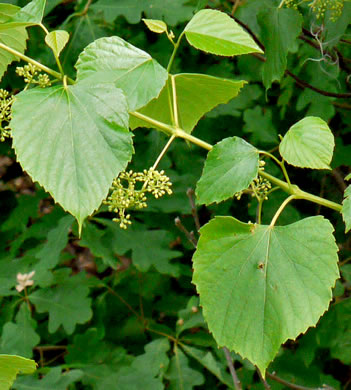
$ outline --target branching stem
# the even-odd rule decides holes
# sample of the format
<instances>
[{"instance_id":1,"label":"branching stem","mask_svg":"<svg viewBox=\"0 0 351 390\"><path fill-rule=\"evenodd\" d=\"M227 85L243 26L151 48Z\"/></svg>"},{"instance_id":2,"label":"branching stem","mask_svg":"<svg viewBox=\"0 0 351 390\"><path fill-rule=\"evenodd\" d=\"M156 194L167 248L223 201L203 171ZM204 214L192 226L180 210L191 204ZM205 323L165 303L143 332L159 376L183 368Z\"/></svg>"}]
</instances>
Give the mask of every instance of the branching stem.
<instances>
[{"instance_id":1,"label":"branching stem","mask_svg":"<svg viewBox=\"0 0 351 390\"><path fill-rule=\"evenodd\" d=\"M167 72L170 72L172 66L177 52L180 45L181 40L184 34L184 30L179 37L177 41L174 45L174 48L167 67Z\"/></svg>"}]
</instances>

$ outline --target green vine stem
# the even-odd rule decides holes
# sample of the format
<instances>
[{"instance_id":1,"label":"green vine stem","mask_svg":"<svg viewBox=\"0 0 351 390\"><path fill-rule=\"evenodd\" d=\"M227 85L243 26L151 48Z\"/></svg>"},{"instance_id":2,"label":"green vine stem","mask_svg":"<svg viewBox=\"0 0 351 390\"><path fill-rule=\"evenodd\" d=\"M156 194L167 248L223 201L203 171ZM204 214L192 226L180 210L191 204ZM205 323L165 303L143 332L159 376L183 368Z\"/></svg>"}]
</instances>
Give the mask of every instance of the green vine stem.
<instances>
[{"instance_id":1,"label":"green vine stem","mask_svg":"<svg viewBox=\"0 0 351 390\"><path fill-rule=\"evenodd\" d=\"M174 48L167 67L167 72L169 73L173 64L176 54L180 45L180 43L185 32L183 31L179 37L177 41L174 45Z\"/></svg>"},{"instance_id":2,"label":"green vine stem","mask_svg":"<svg viewBox=\"0 0 351 390\"><path fill-rule=\"evenodd\" d=\"M265 178L281 188L283 190L291 195L295 195L295 199L303 199L332 209L341 212L342 208L342 205L325 199L301 190L297 185L292 185L273 176L262 170L259 170L259 175ZM170 135L184 139L200 147L209 151L212 149L212 145L186 132L180 128L172 126L156 120L138 112L130 112L130 114L152 125L157 129L163 130L165 132ZM63 75L25 55L7 46L0 42L0 48L18 57L23 60L36 66L45 72L60 80L64 79ZM65 76L68 84L75 84L74 80ZM179 45L181 39L184 32L183 32L176 43ZM174 58L176 53L176 49L171 56Z\"/></svg>"},{"instance_id":3,"label":"green vine stem","mask_svg":"<svg viewBox=\"0 0 351 390\"><path fill-rule=\"evenodd\" d=\"M57 79L61 80L63 79L63 75L50 68L23 54L14 49L11 48L4 44L0 42L0 49L2 49L10 53L28 63L30 63L34 65L48 74L49 74ZM67 78L67 80L69 84L73 84L75 83L73 79L69 78Z\"/></svg>"},{"instance_id":4,"label":"green vine stem","mask_svg":"<svg viewBox=\"0 0 351 390\"><path fill-rule=\"evenodd\" d=\"M341 213L342 205L309 193L302 190L296 185L289 185L288 183L273 176L263 170L259 170L259 175L268 180L283 190L291 195L294 195L296 199L303 199L323 206L337 211ZM137 112L130 112L130 114L152 125L156 128L165 131L167 134L174 135L177 137L185 139L198 146L209 151L212 149L212 145L202 140L187 133L183 130L156 120L145 115Z\"/></svg>"},{"instance_id":5,"label":"green vine stem","mask_svg":"<svg viewBox=\"0 0 351 390\"><path fill-rule=\"evenodd\" d=\"M64 73L63 68L61 62L59 58L53 50L52 51L53 53L58 67L60 72L63 77L64 75ZM41 23L38 25L42 28L46 35L50 34L49 33L48 29Z\"/></svg>"},{"instance_id":6,"label":"green vine stem","mask_svg":"<svg viewBox=\"0 0 351 390\"><path fill-rule=\"evenodd\" d=\"M296 198L296 196L295 195L291 195L286 199L285 199L283 203L282 203L277 211L273 217L271 222L269 226L272 228L273 228L278 218L289 202Z\"/></svg>"},{"instance_id":7,"label":"green vine stem","mask_svg":"<svg viewBox=\"0 0 351 390\"><path fill-rule=\"evenodd\" d=\"M281 161L278 159L272 154L268 152L263 151L259 151L259 153L265 155L269 157L277 163L281 169L284 175L286 181L291 187L291 184L290 179L286 170L284 160Z\"/></svg>"}]
</instances>

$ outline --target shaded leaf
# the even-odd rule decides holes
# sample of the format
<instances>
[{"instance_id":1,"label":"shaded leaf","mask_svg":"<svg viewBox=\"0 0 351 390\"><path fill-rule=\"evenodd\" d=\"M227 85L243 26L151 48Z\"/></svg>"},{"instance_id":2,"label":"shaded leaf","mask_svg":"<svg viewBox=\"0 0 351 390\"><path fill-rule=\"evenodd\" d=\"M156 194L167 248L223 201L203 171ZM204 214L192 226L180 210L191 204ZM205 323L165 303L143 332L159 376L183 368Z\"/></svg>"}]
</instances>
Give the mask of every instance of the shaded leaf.
<instances>
[{"instance_id":1,"label":"shaded leaf","mask_svg":"<svg viewBox=\"0 0 351 390\"><path fill-rule=\"evenodd\" d=\"M302 168L325 169L331 169L329 165L333 156L334 142L334 137L326 122L319 118L315 117L306 117L292 126L285 135L279 147L280 155L290 164Z\"/></svg>"},{"instance_id":2,"label":"shaded leaf","mask_svg":"<svg viewBox=\"0 0 351 390\"><path fill-rule=\"evenodd\" d=\"M77 324L82 324L88 321L92 316L91 303L91 299L86 297L89 293L89 288L81 283L81 277L75 276L70 278L63 283L53 288L44 288L36 291L29 296L30 301L35 305L36 309L39 313L49 313L49 322L48 329L50 333L56 332L61 325L62 325L67 334L72 334Z\"/></svg>"},{"instance_id":3,"label":"shaded leaf","mask_svg":"<svg viewBox=\"0 0 351 390\"><path fill-rule=\"evenodd\" d=\"M212 109L219 104L226 103L238 95L245 82L226 79L206 75L196 74L178 74L173 76L175 81L179 122L180 127L187 132L190 133L204 114ZM140 113L167 124L174 125L174 116L170 98L172 95L172 84L170 78L157 99L153 100L145 107L139 110ZM130 121L131 128L134 129L141 126L146 127L153 127L147 122L131 116Z\"/></svg>"},{"instance_id":4,"label":"shaded leaf","mask_svg":"<svg viewBox=\"0 0 351 390\"><path fill-rule=\"evenodd\" d=\"M43 17L46 4L46 0L33 0L18 11L9 22L16 24L22 24L27 26L39 24L42 22Z\"/></svg>"},{"instance_id":5,"label":"shaded leaf","mask_svg":"<svg viewBox=\"0 0 351 390\"><path fill-rule=\"evenodd\" d=\"M296 39L301 32L302 24L302 17L296 10L290 9L273 7L275 8L265 7L258 15L257 19L261 29L261 37L262 41L265 46L266 61L263 67L263 83L267 90L271 85L273 81L280 81L285 71L287 64L287 58L288 52L293 50L296 45Z\"/></svg>"},{"instance_id":6,"label":"shaded leaf","mask_svg":"<svg viewBox=\"0 0 351 390\"><path fill-rule=\"evenodd\" d=\"M201 236L193 259L194 265L194 273L193 280L197 287L205 318L219 346L226 346L259 367L263 374L282 344L288 339L293 339L315 324L328 307L332 296L331 290L339 276L337 264L337 247L332 233L333 228L329 221L319 216L304 219L291 225L274 227L261 225L245 224L231 217L216 217L201 229Z\"/></svg>"},{"instance_id":7,"label":"shaded leaf","mask_svg":"<svg viewBox=\"0 0 351 390\"><path fill-rule=\"evenodd\" d=\"M226 14L216 10L206 9L198 12L187 25L185 29L185 35L189 43L197 49L214 54L225 56L231 56L251 53L255 52L262 53L262 51L253 40L250 35L246 32L232 19Z\"/></svg>"},{"instance_id":8,"label":"shaded leaf","mask_svg":"<svg viewBox=\"0 0 351 390\"><path fill-rule=\"evenodd\" d=\"M31 314L26 304L22 304L16 318L16 323L8 322L3 327L1 339L1 352L3 353L22 356L24 357L31 358L33 354L32 350L40 341L40 336L35 332L36 322L31 318Z\"/></svg>"},{"instance_id":9,"label":"shaded leaf","mask_svg":"<svg viewBox=\"0 0 351 390\"><path fill-rule=\"evenodd\" d=\"M209 204L215 202L220 202L234 196L234 194L248 188L253 179L257 177L259 162L259 155L258 150L239 137L226 138L216 144L208 154L203 171L202 175L196 186L196 193L199 204Z\"/></svg>"},{"instance_id":10,"label":"shaded leaf","mask_svg":"<svg viewBox=\"0 0 351 390\"><path fill-rule=\"evenodd\" d=\"M14 381L19 373L28 374L33 373L36 369L36 365L35 361L23 358L18 356L8 355L0 355L0 390L9 390Z\"/></svg>"},{"instance_id":11,"label":"shaded leaf","mask_svg":"<svg viewBox=\"0 0 351 390\"><path fill-rule=\"evenodd\" d=\"M49 372L41 379L34 377L22 377L17 380L14 385L14 389L21 390L37 390L41 389L46 390L66 390L69 385L81 379L82 375L82 371L78 370L71 370L65 373L61 373L61 367L54 367L56 368L51 368Z\"/></svg>"},{"instance_id":12,"label":"shaded leaf","mask_svg":"<svg viewBox=\"0 0 351 390\"><path fill-rule=\"evenodd\" d=\"M35 88L24 91L17 95L13 107L13 118L11 122L14 149L24 170L28 172L34 181L38 181L54 198L65 209L75 216L80 226L86 217L99 207L102 201L106 197L113 179L125 168L132 155L132 136L128 130L128 117L126 100L121 90L110 84L78 83L72 86L57 86L43 89ZM35 113L29 116L28 112Z\"/></svg>"}]
</instances>

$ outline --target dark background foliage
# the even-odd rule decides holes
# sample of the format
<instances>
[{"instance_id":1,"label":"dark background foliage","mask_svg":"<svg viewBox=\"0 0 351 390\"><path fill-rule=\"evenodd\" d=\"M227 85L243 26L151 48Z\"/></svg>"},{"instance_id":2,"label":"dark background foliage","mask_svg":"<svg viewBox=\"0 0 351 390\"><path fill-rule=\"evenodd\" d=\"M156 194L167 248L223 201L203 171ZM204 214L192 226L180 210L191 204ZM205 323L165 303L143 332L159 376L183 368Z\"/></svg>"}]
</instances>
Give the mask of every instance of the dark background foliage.
<instances>
[{"instance_id":1,"label":"dark background foliage","mask_svg":"<svg viewBox=\"0 0 351 390\"><path fill-rule=\"evenodd\" d=\"M73 389L178 389L217 389L233 388L223 351L218 349L203 320L195 288L191 282L193 246L183 229L197 236L196 213L202 226L214 215L232 215L244 221L255 220L256 202L249 196L208 207L195 207L192 190L201 174L206 152L177 139L160 165L172 180L174 194L151 202L144 211L133 212L133 225L126 231L121 230L104 207L84 224L82 238L78 239L77 225L52 199L21 170L9 141L0 144L0 292L1 298L0 335L0 352L34 358L39 364L38 373L32 377L20 377L14 388ZM333 22L328 11L323 19L318 19L306 0L298 6L304 21L302 30L294 37L296 26L283 25L277 30L263 18L266 8L280 3L273 0L100 0L96 1L48 0L44 23L51 29L64 29L70 33L70 40L62 55L63 68L71 77L75 74L74 63L85 46L99 37L117 35L148 52L166 67L172 48L167 38L148 31L141 18L164 19L177 36L196 10L207 6L230 14L266 49L266 56L248 55L229 59L204 54L183 43L173 67L173 72L199 72L228 78L248 80L248 84L236 99L211 111L197 125L193 134L213 144L225 137L236 135L246 139L259 148L276 151L280 134L284 135L290 126L307 115L319 116L328 122L336 138L336 146L331 171L312 171L290 168L290 177L303 189L340 203L346 184L343 178L350 172L351 160L350 129L351 90L350 85L351 63L351 3L346 1L341 15ZM280 224L291 223L304 216L323 214L333 222L340 251L341 279L337 282L331 307L315 328L283 346L268 371L291 383L309 387L320 387L324 384L337 388L351 388L351 306L349 298L351 283L351 243L339 214L310 203L297 202L287 207L279 220ZM153 130L137 129L134 136L135 154L129 169L140 171L150 168L167 140L166 136ZM264 63L279 45L280 35L285 35L292 41L286 50L287 64L283 77L266 91L262 81ZM44 43L42 29L30 28L27 54L51 67L56 67L52 55ZM264 388L254 366L233 354L238 375L245 388ZM10 67L0 86L15 93L23 88L22 80L15 74L16 63ZM15 290L17 273L27 273L35 270L34 285L28 289L29 298ZM268 222L284 198L282 192L274 192L265 204L262 222ZM268 377L272 389L286 386ZM279 176L276 166L268 164L267 170ZM5 1L22 7L27 1Z\"/></svg>"}]
</instances>

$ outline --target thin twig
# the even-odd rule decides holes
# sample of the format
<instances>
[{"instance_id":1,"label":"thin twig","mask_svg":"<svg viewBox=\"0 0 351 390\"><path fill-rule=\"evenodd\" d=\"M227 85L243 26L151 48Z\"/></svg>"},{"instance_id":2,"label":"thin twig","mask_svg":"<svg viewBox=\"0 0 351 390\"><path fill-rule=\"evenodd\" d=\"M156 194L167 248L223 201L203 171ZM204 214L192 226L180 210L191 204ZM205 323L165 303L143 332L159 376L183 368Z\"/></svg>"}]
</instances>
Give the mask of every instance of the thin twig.
<instances>
[{"instance_id":1,"label":"thin twig","mask_svg":"<svg viewBox=\"0 0 351 390\"><path fill-rule=\"evenodd\" d=\"M223 347L223 349L227 362L231 375L233 380L234 386L236 390L242 390L241 382L240 381L237 375L230 352L226 347Z\"/></svg>"},{"instance_id":2,"label":"thin twig","mask_svg":"<svg viewBox=\"0 0 351 390\"><path fill-rule=\"evenodd\" d=\"M176 217L175 220L175 226L181 231L185 234L188 240L194 247L195 249L197 246L197 241L195 237L194 236L193 232L189 232L182 223L179 217Z\"/></svg>"},{"instance_id":3,"label":"thin twig","mask_svg":"<svg viewBox=\"0 0 351 390\"><path fill-rule=\"evenodd\" d=\"M347 186L344 181L343 177L338 169L336 168L331 171L331 173L337 184L341 192L344 193L345 189L346 191Z\"/></svg>"},{"instance_id":4,"label":"thin twig","mask_svg":"<svg viewBox=\"0 0 351 390\"><path fill-rule=\"evenodd\" d=\"M195 224L197 231L199 231L201 227L198 216L197 209L194 199L194 194L195 196L194 190L191 188L190 187L187 191L187 196L188 196L191 207L192 215L194 219Z\"/></svg>"},{"instance_id":5,"label":"thin twig","mask_svg":"<svg viewBox=\"0 0 351 390\"><path fill-rule=\"evenodd\" d=\"M234 15L237 9L240 4L240 1L242 0L234 0L234 2L231 12L231 16L235 16Z\"/></svg>"}]
</instances>

